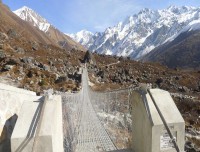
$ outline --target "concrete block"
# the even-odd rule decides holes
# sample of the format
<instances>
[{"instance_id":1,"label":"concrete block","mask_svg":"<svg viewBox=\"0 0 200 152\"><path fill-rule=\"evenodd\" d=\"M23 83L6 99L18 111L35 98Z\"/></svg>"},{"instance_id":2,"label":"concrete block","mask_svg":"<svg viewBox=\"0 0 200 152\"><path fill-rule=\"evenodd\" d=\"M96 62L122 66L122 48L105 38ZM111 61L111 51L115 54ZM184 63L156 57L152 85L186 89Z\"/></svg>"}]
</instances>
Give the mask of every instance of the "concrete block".
<instances>
[{"instance_id":1,"label":"concrete block","mask_svg":"<svg viewBox=\"0 0 200 152\"><path fill-rule=\"evenodd\" d=\"M133 110L132 114L133 120L133 150L136 152L176 152L176 151L173 145L170 141L170 138L165 127L157 110L149 94L145 94L141 92L134 91L131 96L131 100L133 103ZM185 135L185 123L181 115L169 93L169 92L163 90L157 89L151 89L150 91L155 100L156 103L159 108L173 135L176 139L180 151L184 151Z\"/></svg>"},{"instance_id":2,"label":"concrete block","mask_svg":"<svg viewBox=\"0 0 200 152\"><path fill-rule=\"evenodd\" d=\"M4 148L5 146L4 142L5 143L8 141L10 141L10 137L12 133L15 123L23 102L27 102L37 100L41 97L36 96L36 93L34 92L18 88L4 84L0 83L0 152L3 146Z\"/></svg>"},{"instance_id":3,"label":"concrete block","mask_svg":"<svg viewBox=\"0 0 200 152\"><path fill-rule=\"evenodd\" d=\"M28 152L33 150L39 152L63 152L63 138L62 117L61 96L52 96L51 99L47 99L45 102L41 101L31 102L24 102L20 111L17 122L14 129L11 139L11 150L14 152L19 152L17 151L24 152ZM43 113L42 111L43 108Z\"/></svg>"},{"instance_id":4,"label":"concrete block","mask_svg":"<svg viewBox=\"0 0 200 152\"><path fill-rule=\"evenodd\" d=\"M41 102L38 100L34 102L24 102L21 109L14 129L11 138L11 148L13 152L23 151L26 152L32 151L33 141L34 141L33 137L34 137L37 126L37 123L39 118L38 116L40 112L42 106L42 102Z\"/></svg>"}]
</instances>

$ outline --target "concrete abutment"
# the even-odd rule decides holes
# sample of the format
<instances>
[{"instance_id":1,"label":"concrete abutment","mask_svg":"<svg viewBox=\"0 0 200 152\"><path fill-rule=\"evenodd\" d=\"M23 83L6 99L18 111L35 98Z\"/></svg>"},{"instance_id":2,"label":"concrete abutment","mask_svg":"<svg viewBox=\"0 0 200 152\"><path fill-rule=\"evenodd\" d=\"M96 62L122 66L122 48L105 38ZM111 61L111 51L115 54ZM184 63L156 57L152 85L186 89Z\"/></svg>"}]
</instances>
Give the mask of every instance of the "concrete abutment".
<instances>
[{"instance_id":1,"label":"concrete abutment","mask_svg":"<svg viewBox=\"0 0 200 152\"><path fill-rule=\"evenodd\" d=\"M168 132L166 127L163 122L161 117L163 117L167 124L167 126L172 134L179 149L182 152L184 151L185 137L185 123L172 98L168 92L160 89L150 89L150 94L146 92L142 91L134 91L131 96L131 99L133 103L133 110L132 114L133 120L133 150L136 152L177 152ZM162 116L157 112L160 111ZM152 95L153 101L150 95ZM154 104L153 99L155 102ZM156 105L158 108L157 110Z\"/></svg>"}]
</instances>

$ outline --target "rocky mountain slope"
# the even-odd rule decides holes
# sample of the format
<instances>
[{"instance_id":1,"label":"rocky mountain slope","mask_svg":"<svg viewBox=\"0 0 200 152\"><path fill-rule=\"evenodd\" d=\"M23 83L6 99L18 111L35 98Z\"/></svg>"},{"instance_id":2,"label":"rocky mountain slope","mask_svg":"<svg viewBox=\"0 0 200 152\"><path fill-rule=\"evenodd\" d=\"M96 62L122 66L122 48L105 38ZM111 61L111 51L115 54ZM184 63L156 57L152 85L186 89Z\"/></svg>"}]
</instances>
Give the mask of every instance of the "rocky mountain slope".
<instances>
[{"instance_id":1,"label":"rocky mountain slope","mask_svg":"<svg viewBox=\"0 0 200 152\"><path fill-rule=\"evenodd\" d=\"M48 37L48 36L44 34L40 31L29 24L28 24L22 20L17 16L9 10L9 8L1 3L0 6L1 9L0 10L1 15L0 16L0 22L1 22L0 26L0 30L1 32L5 32L7 33L10 29L10 32L9 32L13 37L17 36L24 37L29 37L29 40L32 41L36 41L47 44L52 44L56 45L53 40ZM18 32L18 35L11 30L11 29L15 29L16 32Z\"/></svg>"},{"instance_id":2,"label":"rocky mountain slope","mask_svg":"<svg viewBox=\"0 0 200 152\"><path fill-rule=\"evenodd\" d=\"M27 21L31 23L36 27L40 29L42 31L47 32L49 29L51 25L47 20L43 18L38 14L31 9L25 6L13 12L23 20Z\"/></svg>"},{"instance_id":3,"label":"rocky mountain slope","mask_svg":"<svg viewBox=\"0 0 200 152\"><path fill-rule=\"evenodd\" d=\"M13 12L23 20L29 22L29 23L45 33L48 37L54 41L60 46L64 48L68 48L69 46L72 50L72 48L77 49L85 50L85 48L72 40L71 38L60 31L51 24L44 18L30 8L29 8L25 6Z\"/></svg>"},{"instance_id":4,"label":"rocky mountain slope","mask_svg":"<svg viewBox=\"0 0 200 152\"><path fill-rule=\"evenodd\" d=\"M171 68L181 67L182 68L187 68L200 69L200 21L187 26L187 27L182 30L181 32L174 40L164 44L151 51L149 54L145 55L142 59L142 61L149 61L158 62Z\"/></svg>"},{"instance_id":5,"label":"rocky mountain slope","mask_svg":"<svg viewBox=\"0 0 200 152\"><path fill-rule=\"evenodd\" d=\"M74 49L73 45L68 44L69 47L63 48L59 47L55 41L42 31L36 28L29 23L22 20L11 11L10 11L8 7L0 3L0 69L0 81L14 84L13 83L19 87L34 91L39 93L44 90L52 88L59 91L64 91L77 90L80 85L80 76L79 71L80 63L79 59L83 59L83 51L81 50Z\"/></svg>"},{"instance_id":6,"label":"rocky mountain slope","mask_svg":"<svg viewBox=\"0 0 200 152\"><path fill-rule=\"evenodd\" d=\"M157 10L143 9L139 13L129 17L123 21L112 27L107 28L104 32L100 32L93 34L87 31L82 31L75 34L70 35L73 39L87 47L90 51L95 52L102 54L122 56L129 56L134 59L138 59L148 53L155 48L167 42L168 41L172 41L182 29L186 27L190 23L194 21L200 21L200 8L189 7L185 6L181 7L171 6L166 9L161 10Z\"/></svg>"}]
</instances>

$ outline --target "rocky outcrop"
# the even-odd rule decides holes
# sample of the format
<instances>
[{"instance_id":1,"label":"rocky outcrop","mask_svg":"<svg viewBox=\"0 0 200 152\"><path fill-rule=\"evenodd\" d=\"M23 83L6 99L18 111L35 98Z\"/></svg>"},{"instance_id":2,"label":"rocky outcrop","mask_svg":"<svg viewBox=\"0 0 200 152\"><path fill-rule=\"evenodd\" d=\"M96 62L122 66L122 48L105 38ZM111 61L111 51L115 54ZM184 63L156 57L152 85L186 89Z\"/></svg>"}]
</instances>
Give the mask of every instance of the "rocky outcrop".
<instances>
[{"instance_id":1,"label":"rocky outcrop","mask_svg":"<svg viewBox=\"0 0 200 152\"><path fill-rule=\"evenodd\" d=\"M18 36L18 35L15 29L9 29L7 33L7 35L11 38L17 38Z\"/></svg>"},{"instance_id":2,"label":"rocky outcrop","mask_svg":"<svg viewBox=\"0 0 200 152\"><path fill-rule=\"evenodd\" d=\"M85 54L83 61L84 63L88 63L91 64L96 65L96 62L94 57L92 53L88 50Z\"/></svg>"}]
</instances>

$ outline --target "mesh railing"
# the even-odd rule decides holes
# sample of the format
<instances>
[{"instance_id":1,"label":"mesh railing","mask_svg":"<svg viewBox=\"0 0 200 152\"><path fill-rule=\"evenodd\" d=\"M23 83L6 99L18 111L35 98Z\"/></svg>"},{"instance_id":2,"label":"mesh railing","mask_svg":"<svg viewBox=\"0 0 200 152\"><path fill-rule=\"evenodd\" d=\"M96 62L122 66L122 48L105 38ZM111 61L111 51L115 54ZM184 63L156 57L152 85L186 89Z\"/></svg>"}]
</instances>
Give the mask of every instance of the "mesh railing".
<instances>
[{"instance_id":1,"label":"mesh railing","mask_svg":"<svg viewBox=\"0 0 200 152\"><path fill-rule=\"evenodd\" d=\"M90 91L90 96L92 104L101 122L105 128L113 142L117 148L118 149L127 149L131 148L132 136L132 125L131 110L132 108L130 100L129 101L130 95L130 89L123 89L125 90L121 90L109 92L95 92L91 90Z\"/></svg>"},{"instance_id":2,"label":"mesh railing","mask_svg":"<svg viewBox=\"0 0 200 152\"><path fill-rule=\"evenodd\" d=\"M77 131L80 124L80 121L82 112L82 108L83 102L80 101L83 101L82 93L80 91L79 93L73 94L63 94L62 96L63 118L63 126L64 144L64 148L65 152L73 152L75 149L76 142L77 136Z\"/></svg>"},{"instance_id":3,"label":"mesh railing","mask_svg":"<svg viewBox=\"0 0 200 152\"><path fill-rule=\"evenodd\" d=\"M132 107L129 100L131 88L122 90L118 90L107 92L96 92L91 90L88 85L88 81L87 72L83 70L82 81L82 90L78 93L68 93L62 94L63 102L63 119L64 141L64 146L65 152L85 152L92 151L90 152L101 151L111 151L119 149L128 149L131 147L132 137L132 129L131 111Z\"/></svg>"}]
</instances>

